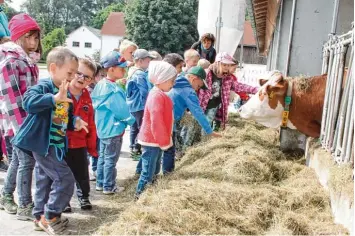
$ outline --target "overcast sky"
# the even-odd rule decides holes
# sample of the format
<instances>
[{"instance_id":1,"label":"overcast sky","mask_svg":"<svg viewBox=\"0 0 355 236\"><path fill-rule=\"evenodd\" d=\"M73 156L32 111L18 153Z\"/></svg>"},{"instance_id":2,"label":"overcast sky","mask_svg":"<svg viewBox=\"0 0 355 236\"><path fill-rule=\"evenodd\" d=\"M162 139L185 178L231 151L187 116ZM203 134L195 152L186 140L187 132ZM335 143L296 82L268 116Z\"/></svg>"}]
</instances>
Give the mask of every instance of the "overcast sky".
<instances>
[{"instance_id":1,"label":"overcast sky","mask_svg":"<svg viewBox=\"0 0 355 236\"><path fill-rule=\"evenodd\" d=\"M20 9L20 7L22 4L23 3L27 0L12 0L12 3L10 3L10 6L17 10L18 12Z\"/></svg>"}]
</instances>

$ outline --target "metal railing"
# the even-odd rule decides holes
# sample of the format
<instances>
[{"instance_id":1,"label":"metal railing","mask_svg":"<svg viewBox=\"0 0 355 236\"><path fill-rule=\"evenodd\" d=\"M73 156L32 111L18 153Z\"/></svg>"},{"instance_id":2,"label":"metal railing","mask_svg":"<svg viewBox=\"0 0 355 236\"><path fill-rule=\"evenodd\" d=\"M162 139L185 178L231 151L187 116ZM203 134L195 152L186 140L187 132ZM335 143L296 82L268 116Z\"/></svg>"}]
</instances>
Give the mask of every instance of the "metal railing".
<instances>
[{"instance_id":1,"label":"metal railing","mask_svg":"<svg viewBox=\"0 0 355 236\"><path fill-rule=\"evenodd\" d=\"M354 29L347 33L339 36L335 35L330 36L330 40L324 44L323 51L323 57L322 74L327 74L327 81L322 118L321 131L320 138L323 148L332 153L335 161L339 163L354 163L354 114L355 110L354 95L354 78L353 74L354 46ZM347 55L350 54L349 59L347 63Z\"/></svg>"}]
</instances>

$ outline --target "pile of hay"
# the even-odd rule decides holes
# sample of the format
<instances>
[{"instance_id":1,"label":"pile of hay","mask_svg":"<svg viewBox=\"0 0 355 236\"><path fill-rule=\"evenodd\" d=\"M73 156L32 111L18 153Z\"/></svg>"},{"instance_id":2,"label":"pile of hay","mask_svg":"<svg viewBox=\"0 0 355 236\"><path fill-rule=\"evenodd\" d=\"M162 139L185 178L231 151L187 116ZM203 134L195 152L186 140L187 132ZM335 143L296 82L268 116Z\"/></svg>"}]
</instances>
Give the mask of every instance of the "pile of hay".
<instances>
[{"instance_id":1,"label":"pile of hay","mask_svg":"<svg viewBox=\"0 0 355 236\"><path fill-rule=\"evenodd\" d=\"M303 158L284 155L278 148L278 133L274 130L265 128L252 122L243 121L234 116L222 139L207 140L190 149L177 165L176 172L170 176L161 178L156 185L148 188L138 201L129 206L115 221L100 228L97 233L106 235L111 234L117 235L122 234L164 234L168 235L177 234L300 234L347 234L346 230L342 227L333 223L330 206L329 197L318 182L314 172L305 166ZM135 185L128 186L127 191L133 195Z\"/></svg>"}]
</instances>

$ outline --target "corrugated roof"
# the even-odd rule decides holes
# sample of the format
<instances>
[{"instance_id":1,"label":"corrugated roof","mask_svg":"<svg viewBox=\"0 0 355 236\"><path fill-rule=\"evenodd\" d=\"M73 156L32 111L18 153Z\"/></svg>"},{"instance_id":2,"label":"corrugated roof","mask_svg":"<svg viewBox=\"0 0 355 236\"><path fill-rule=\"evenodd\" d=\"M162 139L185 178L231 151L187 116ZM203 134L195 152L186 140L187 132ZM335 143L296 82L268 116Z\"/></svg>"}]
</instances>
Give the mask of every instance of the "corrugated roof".
<instances>
[{"instance_id":1,"label":"corrugated roof","mask_svg":"<svg viewBox=\"0 0 355 236\"><path fill-rule=\"evenodd\" d=\"M256 42L253 31L252 26L250 21L245 21L244 25L244 29L243 42L244 46L256 46Z\"/></svg>"},{"instance_id":2,"label":"corrugated roof","mask_svg":"<svg viewBox=\"0 0 355 236\"><path fill-rule=\"evenodd\" d=\"M101 35L108 35L121 36L125 36L126 34L126 27L124 21L124 13L122 12L112 12L107 19L104 24L101 30Z\"/></svg>"}]
</instances>

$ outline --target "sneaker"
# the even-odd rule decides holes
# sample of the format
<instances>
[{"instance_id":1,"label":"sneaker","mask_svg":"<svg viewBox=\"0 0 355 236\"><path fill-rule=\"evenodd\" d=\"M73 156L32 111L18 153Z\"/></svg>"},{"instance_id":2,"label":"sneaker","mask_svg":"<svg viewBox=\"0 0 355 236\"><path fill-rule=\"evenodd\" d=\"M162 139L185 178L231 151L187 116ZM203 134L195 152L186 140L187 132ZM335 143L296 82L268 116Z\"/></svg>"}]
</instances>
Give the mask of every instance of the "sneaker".
<instances>
[{"instance_id":1,"label":"sneaker","mask_svg":"<svg viewBox=\"0 0 355 236\"><path fill-rule=\"evenodd\" d=\"M71 205L69 204L64 208L63 213L71 213L72 211Z\"/></svg>"},{"instance_id":2,"label":"sneaker","mask_svg":"<svg viewBox=\"0 0 355 236\"><path fill-rule=\"evenodd\" d=\"M18 220L22 220L25 221L30 220L34 220L35 218L32 213L32 208L33 210L34 204L32 203L30 204L29 204L25 207L19 207L17 208L17 212L16 216Z\"/></svg>"},{"instance_id":3,"label":"sneaker","mask_svg":"<svg viewBox=\"0 0 355 236\"><path fill-rule=\"evenodd\" d=\"M125 188L123 187L119 187L117 188L115 187L111 190L103 190L103 194L108 195L112 195L116 193L118 193L124 191Z\"/></svg>"},{"instance_id":4,"label":"sneaker","mask_svg":"<svg viewBox=\"0 0 355 236\"><path fill-rule=\"evenodd\" d=\"M96 171L94 172L92 172L90 176L90 181L96 181Z\"/></svg>"},{"instance_id":5,"label":"sneaker","mask_svg":"<svg viewBox=\"0 0 355 236\"><path fill-rule=\"evenodd\" d=\"M35 219L33 222L34 222L34 230L37 231L43 231L43 230L39 225L40 220ZM68 218L61 217L61 220L64 227L68 227L67 226L69 222Z\"/></svg>"},{"instance_id":6,"label":"sneaker","mask_svg":"<svg viewBox=\"0 0 355 236\"><path fill-rule=\"evenodd\" d=\"M96 186L95 190L98 191L103 191L103 187L100 187Z\"/></svg>"},{"instance_id":7,"label":"sneaker","mask_svg":"<svg viewBox=\"0 0 355 236\"><path fill-rule=\"evenodd\" d=\"M0 162L0 171L5 172L7 172L8 168L8 166L3 160L1 161Z\"/></svg>"},{"instance_id":8,"label":"sneaker","mask_svg":"<svg viewBox=\"0 0 355 236\"><path fill-rule=\"evenodd\" d=\"M18 206L17 205L14 201L12 194L7 194L0 196L0 209L4 209L5 211L6 212L10 214L16 214Z\"/></svg>"},{"instance_id":9,"label":"sneaker","mask_svg":"<svg viewBox=\"0 0 355 236\"><path fill-rule=\"evenodd\" d=\"M90 210L92 209L92 205L88 198L79 198L78 201L79 199L79 203L82 210Z\"/></svg>"},{"instance_id":10,"label":"sneaker","mask_svg":"<svg viewBox=\"0 0 355 236\"><path fill-rule=\"evenodd\" d=\"M69 235L70 233L66 228L66 227L68 223L65 223L64 218L63 221L60 217L56 217L50 220L45 219L45 218L43 215L38 223L39 227L43 230L50 235Z\"/></svg>"}]
</instances>

